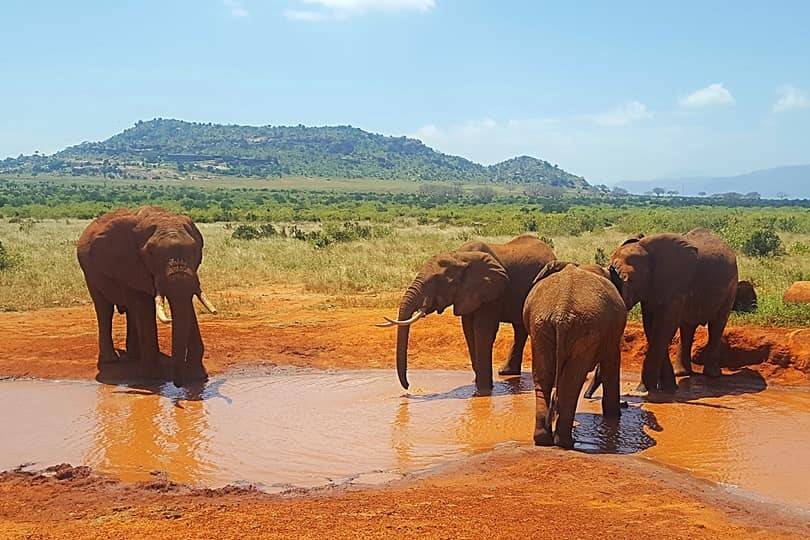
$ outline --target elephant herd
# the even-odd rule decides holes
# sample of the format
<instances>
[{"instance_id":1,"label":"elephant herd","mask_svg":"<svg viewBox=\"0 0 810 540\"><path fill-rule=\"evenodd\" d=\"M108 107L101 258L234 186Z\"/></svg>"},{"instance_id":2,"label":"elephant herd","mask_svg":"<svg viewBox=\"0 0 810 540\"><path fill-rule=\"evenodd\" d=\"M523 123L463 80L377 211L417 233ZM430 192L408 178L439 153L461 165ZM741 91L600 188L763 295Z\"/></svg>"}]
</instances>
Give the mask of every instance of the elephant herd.
<instances>
[{"instance_id":1,"label":"elephant herd","mask_svg":"<svg viewBox=\"0 0 810 540\"><path fill-rule=\"evenodd\" d=\"M628 312L640 303L647 346L638 393L676 391L676 375L692 374L691 350L697 325L709 325L709 342L703 356L705 376L720 376L717 351L732 308L744 302L738 296L738 270L735 254L724 241L706 229L696 229L684 235L667 233L629 238L613 252L608 268L558 261L550 247L534 236L522 235L505 244L468 243L456 251L430 258L401 298L398 319L389 319L377 326L398 326L396 361L400 383L407 389L407 350L410 325L423 317L453 305L455 315L460 316L479 395L492 392L492 349L500 322L513 324L514 344L500 375L519 375L524 344L531 337L532 367L536 398L535 444L573 447L572 429L577 402L587 374L596 367L594 378L585 395L589 397L603 384L602 406L605 417L619 417L620 349ZM669 361L669 345L679 329L682 343L675 369ZM745 281L749 305L754 292Z\"/></svg>"},{"instance_id":2,"label":"elephant herd","mask_svg":"<svg viewBox=\"0 0 810 540\"><path fill-rule=\"evenodd\" d=\"M403 294L396 319L388 318L377 326L397 328L396 367L400 383L407 389L408 338L411 325L423 317L453 307L453 314L460 317L478 393L488 395L493 387L492 350L500 323L512 324L515 340L499 375L520 375L525 342L531 337L532 369L536 398L535 444L573 447L572 429L577 401L588 373L596 368L594 379L586 393L589 397L601 383L603 416L619 417L620 348L629 309L640 303L647 345L638 392L672 392L676 389L675 377L692 373L691 350L696 327L709 326L709 341L703 360L705 376L720 375L717 350L732 307L739 303L737 262L733 251L719 237L702 228L684 234L660 234L630 238L614 251L607 268L558 261L551 247L533 235L522 235L504 244L469 242L457 250L429 258ZM115 309L126 316L127 357L139 360L145 376L155 373L159 356L156 319L172 325L172 376L175 386L208 378L203 363L204 348L193 303L195 295L212 314L217 311L202 291L197 272L202 260L203 236L190 219L152 206L133 211L119 210L102 215L88 226L77 243L77 254L96 313L99 333L99 364L118 361L112 338L112 317ZM668 350L676 331L680 331L681 347L674 367L670 364ZM165 314L165 299L170 303L172 319Z\"/></svg>"}]
</instances>

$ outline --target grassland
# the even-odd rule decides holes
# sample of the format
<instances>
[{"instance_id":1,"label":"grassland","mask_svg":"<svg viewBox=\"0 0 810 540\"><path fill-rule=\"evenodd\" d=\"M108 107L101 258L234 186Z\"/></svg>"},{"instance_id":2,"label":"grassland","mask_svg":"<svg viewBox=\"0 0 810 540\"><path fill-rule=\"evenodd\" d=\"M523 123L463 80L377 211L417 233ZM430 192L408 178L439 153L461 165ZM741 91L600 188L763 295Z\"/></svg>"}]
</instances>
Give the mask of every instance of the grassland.
<instances>
[{"instance_id":1,"label":"grassland","mask_svg":"<svg viewBox=\"0 0 810 540\"><path fill-rule=\"evenodd\" d=\"M259 287L266 284L290 283L303 285L306 290L329 294L334 305L394 306L399 293L425 259L436 253L454 248L473 237L492 241L506 241L511 235L479 235L475 226L453 226L441 223L425 225L401 220L385 228L385 234L318 247L314 243L280 235L256 240L232 239L233 225L224 223L201 223L200 227L206 239L205 259L200 273L204 286L214 299L228 289ZM81 272L76 261L74 242L89 221L76 219L29 221L6 218L0 221L0 238L9 254L12 266L0 272L0 310L27 310L56 305L73 305L86 303L88 299ZM810 261L808 250L794 248L779 256L760 258L741 255L739 259L741 277L755 282L760 298L760 308L756 313L735 316L735 322L789 326L810 324L810 309L805 306L784 305L781 299L783 291L795 280L807 277ZM553 240L558 258L593 263L599 249L608 254L626 237L626 233L615 228L570 235L549 234L541 229L536 232ZM810 233L781 233L785 246L810 245ZM310 223L299 227L318 230L322 225ZM290 224L276 224L279 229Z\"/></svg>"}]
</instances>

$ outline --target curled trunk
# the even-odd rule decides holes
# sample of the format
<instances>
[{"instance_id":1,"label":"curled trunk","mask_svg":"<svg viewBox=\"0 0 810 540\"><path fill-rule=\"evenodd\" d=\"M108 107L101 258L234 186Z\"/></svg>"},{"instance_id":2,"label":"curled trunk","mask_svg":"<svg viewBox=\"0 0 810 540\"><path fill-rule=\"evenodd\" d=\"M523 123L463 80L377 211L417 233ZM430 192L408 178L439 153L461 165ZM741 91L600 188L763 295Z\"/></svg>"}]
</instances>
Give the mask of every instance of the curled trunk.
<instances>
[{"instance_id":1,"label":"curled trunk","mask_svg":"<svg viewBox=\"0 0 810 540\"><path fill-rule=\"evenodd\" d=\"M400 303L398 315L398 320L406 320L412 317L415 311L421 307L424 301L424 295L422 291L423 283L418 276L404 294ZM396 362L398 378L403 388L408 389L409 385L407 378L408 343L410 326L400 326L397 330Z\"/></svg>"}]
</instances>

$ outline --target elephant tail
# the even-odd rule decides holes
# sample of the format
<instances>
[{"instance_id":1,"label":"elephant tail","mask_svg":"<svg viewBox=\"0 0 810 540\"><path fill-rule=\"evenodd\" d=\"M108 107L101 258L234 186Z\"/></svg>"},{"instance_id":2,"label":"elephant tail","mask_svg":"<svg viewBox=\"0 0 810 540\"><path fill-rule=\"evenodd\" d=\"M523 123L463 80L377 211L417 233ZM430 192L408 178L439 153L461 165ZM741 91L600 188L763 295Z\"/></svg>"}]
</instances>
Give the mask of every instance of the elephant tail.
<instances>
[{"instance_id":1,"label":"elephant tail","mask_svg":"<svg viewBox=\"0 0 810 540\"><path fill-rule=\"evenodd\" d=\"M552 388L549 400L549 405L547 411L546 425L552 434L555 430L552 424L557 414L558 403L559 383L560 374L562 367L561 365L564 358L563 350L565 343L558 324L555 337L555 351L554 355L555 373L554 384Z\"/></svg>"}]
</instances>

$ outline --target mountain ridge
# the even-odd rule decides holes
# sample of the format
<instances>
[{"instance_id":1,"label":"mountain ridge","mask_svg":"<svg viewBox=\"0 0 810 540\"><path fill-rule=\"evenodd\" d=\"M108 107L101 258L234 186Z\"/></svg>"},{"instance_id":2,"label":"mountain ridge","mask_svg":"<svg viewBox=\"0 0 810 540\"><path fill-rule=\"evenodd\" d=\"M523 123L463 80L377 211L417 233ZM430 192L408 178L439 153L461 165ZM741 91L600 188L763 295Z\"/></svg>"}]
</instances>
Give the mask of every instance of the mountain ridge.
<instances>
[{"instance_id":1,"label":"mountain ridge","mask_svg":"<svg viewBox=\"0 0 810 540\"><path fill-rule=\"evenodd\" d=\"M180 172L202 171L215 174L254 176L299 176L398 179L404 180L523 184L537 183L569 189L591 189L587 181L544 160L528 156L518 156L493 165L485 166L463 157L451 155L434 150L416 138L384 136L350 126L260 126L226 125L157 118L139 123L102 141L86 142L66 148L49 156L34 155L0 161L0 172L41 172L125 176L128 168L160 165L174 167Z\"/></svg>"}]
</instances>

